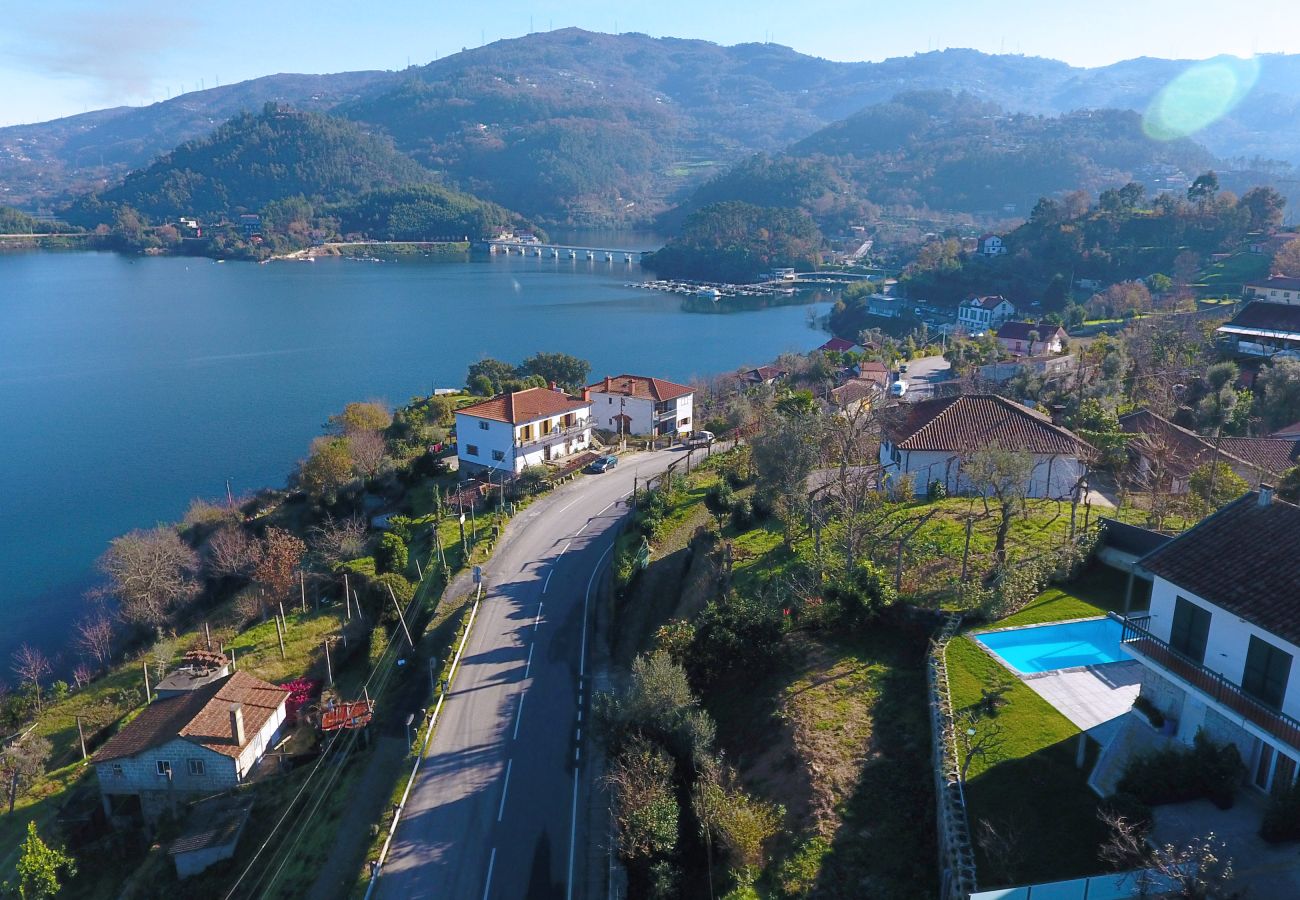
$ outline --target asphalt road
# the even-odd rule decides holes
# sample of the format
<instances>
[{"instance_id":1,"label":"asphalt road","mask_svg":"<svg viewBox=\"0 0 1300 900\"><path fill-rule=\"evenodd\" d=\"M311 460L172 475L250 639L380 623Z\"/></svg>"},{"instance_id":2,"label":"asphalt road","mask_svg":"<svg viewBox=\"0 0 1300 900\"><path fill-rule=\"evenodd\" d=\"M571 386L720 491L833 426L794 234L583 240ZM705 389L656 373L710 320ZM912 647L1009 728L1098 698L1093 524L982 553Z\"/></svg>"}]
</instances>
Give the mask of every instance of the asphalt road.
<instances>
[{"instance_id":1,"label":"asphalt road","mask_svg":"<svg viewBox=\"0 0 1300 900\"><path fill-rule=\"evenodd\" d=\"M610 472L582 477L536 503L511 522L485 575L488 587L452 687L380 877L378 896L388 898L588 898L585 856L589 831L586 777L592 651L588 626L600 568L608 562L618 522L626 515L634 478L659 472L682 454L680 450L629 455ZM590 823L602 839L606 822Z\"/></svg>"}]
</instances>

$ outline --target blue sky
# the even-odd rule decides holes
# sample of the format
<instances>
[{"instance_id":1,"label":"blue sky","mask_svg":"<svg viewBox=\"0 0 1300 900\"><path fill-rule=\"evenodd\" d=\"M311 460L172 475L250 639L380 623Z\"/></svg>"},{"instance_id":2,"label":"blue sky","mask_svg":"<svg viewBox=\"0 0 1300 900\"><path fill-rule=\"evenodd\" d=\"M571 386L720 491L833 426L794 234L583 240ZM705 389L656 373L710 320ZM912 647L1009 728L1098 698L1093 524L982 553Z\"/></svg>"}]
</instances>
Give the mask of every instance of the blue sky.
<instances>
[{"instance_id":1,"label":"blue sky","mask_svg":"<svg viewBox=\"0 0 1300 900\"><path fill-rule=\"evenodd\" d=\"M402 68L490 41L573 25L599 31L630 31L704 39L726 44L772 40L803 52L838 60L875 60L952 46L1049 57L1092 67L1141 55L1197 59L1217 55L1300 51L1300 19L1291 0L1257 0L1236 6L1205 0L907 0L858 0L749 0L745 3L673 0L631 4L549 0L449 3L444 0L315 0L228 0L198 4L141 0L42 0L4 10L0 32L0 126L42 120L113 105L151 103L179 93L278 72L315 72Z\"/></svg>"}]
</instances>

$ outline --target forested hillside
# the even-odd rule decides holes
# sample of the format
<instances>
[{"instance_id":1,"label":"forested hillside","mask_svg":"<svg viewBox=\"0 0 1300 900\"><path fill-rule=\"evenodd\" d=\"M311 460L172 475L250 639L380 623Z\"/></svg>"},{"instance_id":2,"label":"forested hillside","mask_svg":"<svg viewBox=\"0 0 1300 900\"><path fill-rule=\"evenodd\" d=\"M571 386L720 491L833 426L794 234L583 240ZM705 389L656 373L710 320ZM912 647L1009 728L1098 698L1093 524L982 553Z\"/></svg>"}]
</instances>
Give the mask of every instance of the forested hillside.
<instances>
[{"instance_id":1,"label":"forested hillside","mask_svg":"<svg viewBox=\"0 0 1300 900\"><path fill-rule=\"evenodd\" d=\"M76 203L66 214L69 221L87 226L111 220L115 207L130 206L148 219L160 222L183 216L220 219L241 212L259 212L267 203L293 196L332 201L370 190L434 180L428 172L392 148L389 140L368 133L352 122L315 113L291 110L269 105L260 115L242 114L223 125L213 135L181 145L144 170L130 174L121 185Z\"/></svg>"},{"instance_id":2,"label":"forested hillside","mask_svg":"<svg viewBox=\"0 0 1300 900\"><path fill-rule=\"evenodd\" d=\"M822 237L813 220L801 211L739 202L728 202L708 206L691 215L686 221L680 234L669 241L666 247L642 259L643 266L665 277L741 283L753 281L774 267L795 267L805 270L816 268Z\"/></svg>"},{"instance_id":3,"label":"forested hillside","mask_svg":"<svg viewBox=\"0 0 1300 900\"><path fill-rule=\"evenodd\" d=\"M1145 136L1139 114L1120 110L1094 110L1053 117L1008 113L969 94L928 92L902 94L889 103L874 105L811 135L775 157L756 156L704 185L685 206L687 210L715 202L768 196L773 203L805 209L826 227L842 226L877 205L953 212L1026 215L1038 198L1080 189L1093 193L1126 183L1164 165L1195 173L1213 164L1213 155L1189 140L1157 141Z\"/></svg>"}]
</instances>

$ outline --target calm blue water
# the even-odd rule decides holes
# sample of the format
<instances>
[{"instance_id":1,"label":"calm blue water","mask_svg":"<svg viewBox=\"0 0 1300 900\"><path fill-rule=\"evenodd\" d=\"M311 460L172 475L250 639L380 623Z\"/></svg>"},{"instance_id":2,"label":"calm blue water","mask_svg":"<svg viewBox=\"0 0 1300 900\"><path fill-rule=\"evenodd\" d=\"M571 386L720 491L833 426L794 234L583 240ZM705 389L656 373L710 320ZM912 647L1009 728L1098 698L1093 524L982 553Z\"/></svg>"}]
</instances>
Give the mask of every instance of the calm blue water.
<instances>
[{"instance_id":1,"label":"calm blue water","mask_svg":"<svg viewBox=\"0 0 1300 900\"><path fill-rule=\"evenodd\" d=\"M979 634L977 638L1012 668L1023 673L1036 673L1072 667L1097 665L1121 661L1126 658L1120 651L1121 623L1107 618L1052 625L1044 625Z\"/></svg>"},{"instance_id":2,"label":"calm blue water","mask_svg":"<svg viewBox=\"0 0 1300 900\"><path fill-rule=\"evenodd\" d=\"M191 497L223 497L227 477L237 493L281 484L329 414L351 400L377 398L399 404L436 386L461 385L467 364L485 355L516 361L539 350L568 352L591 360L594 377L630 371L683 380L769 360L783 351L807 351L827 338L809 325L809 313L825 314L826 301L712 315L687 312L680 297L623 286L642 275L637 267L510 256L467 262L369 263L337 260L263 265L81 253L0 254L0 598L0 678L7 680L10 652L24 639L54 650L83 606L82 593L93 581L93 563L111 538L130 529L180 518Z\"/></svg>"}]
</instances>

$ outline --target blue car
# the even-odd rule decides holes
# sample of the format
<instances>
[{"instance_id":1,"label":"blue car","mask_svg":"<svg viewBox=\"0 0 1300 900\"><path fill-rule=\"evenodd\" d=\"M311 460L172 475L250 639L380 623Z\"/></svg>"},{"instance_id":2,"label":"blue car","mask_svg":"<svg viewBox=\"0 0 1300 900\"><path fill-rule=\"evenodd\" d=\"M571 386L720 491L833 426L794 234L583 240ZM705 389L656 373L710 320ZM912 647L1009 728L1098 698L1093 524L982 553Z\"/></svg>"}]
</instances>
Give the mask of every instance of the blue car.
<instances>
[{"instance_id":1,"label":"blue car","mask_svg":"<svg viewBox=\"0 0 1300 900\"><path fill-rule=\"evenodd\" d=\"M599 458L592 462L588 467L588 471L594 474L602 473L617 466L618 460L617 456L611 455L607 455Z\"/></svg>"}]
</instances>

